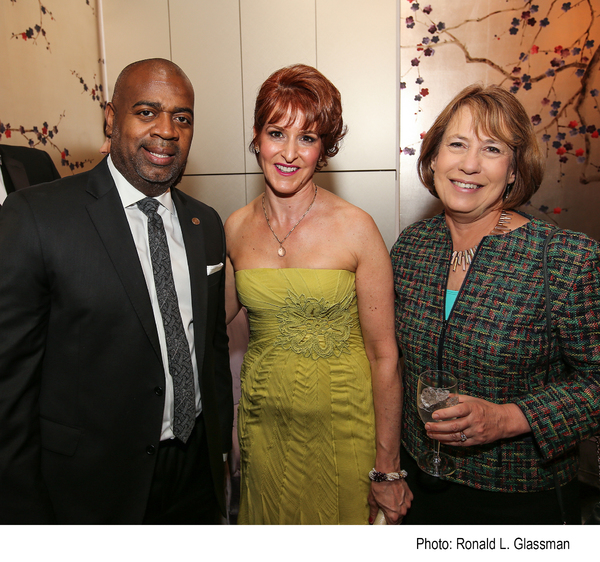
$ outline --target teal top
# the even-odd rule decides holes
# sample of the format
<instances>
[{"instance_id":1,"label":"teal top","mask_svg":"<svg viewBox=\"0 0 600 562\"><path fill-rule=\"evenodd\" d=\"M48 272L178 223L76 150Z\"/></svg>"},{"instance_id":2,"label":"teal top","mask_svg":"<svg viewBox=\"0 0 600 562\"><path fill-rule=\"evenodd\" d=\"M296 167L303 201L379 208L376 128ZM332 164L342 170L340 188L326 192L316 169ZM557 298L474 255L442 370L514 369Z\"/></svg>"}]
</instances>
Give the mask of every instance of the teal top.
<instances>
[{"instance_id":1,"label":"teal top","mask_svg":"<svg viewBox=\"0 0 600 562\"><path fill-rule=\"evenodd\" d=\"M451 290L447 289L446 293L445 310L445 319L447 320L453 307L458 295L459 291Z\"/></svg>"}]
</instances>

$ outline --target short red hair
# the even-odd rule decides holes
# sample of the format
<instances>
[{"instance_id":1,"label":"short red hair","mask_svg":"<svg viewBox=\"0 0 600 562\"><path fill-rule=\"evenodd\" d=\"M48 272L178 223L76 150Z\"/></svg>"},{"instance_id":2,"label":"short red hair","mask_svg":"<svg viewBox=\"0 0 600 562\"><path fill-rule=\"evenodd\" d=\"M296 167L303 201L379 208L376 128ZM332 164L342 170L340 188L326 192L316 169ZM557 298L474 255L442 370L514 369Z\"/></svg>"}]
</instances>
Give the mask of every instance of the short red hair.
<instances>
[{"instance_id":1,"label":"short red hair","mask_svg":"<svg viewBox=\"0 0 600 562\"><path fill-rule=\"evenodd\" d=\"M316 171L320 171L327 163L327 159L338 153L340 143L347 131L342 118L341 96L338 90L322 73L309 65L297 64L277 70L262 85L256 100L254 115L254 137L250 145L250 151L256 154L255 144L259 135L267 124L280 122L288 115L288 125L292 124L300 112L304 114L305 119L303 128L316 131L322 141L322 148Z\"/></svg>"}]
</instances>

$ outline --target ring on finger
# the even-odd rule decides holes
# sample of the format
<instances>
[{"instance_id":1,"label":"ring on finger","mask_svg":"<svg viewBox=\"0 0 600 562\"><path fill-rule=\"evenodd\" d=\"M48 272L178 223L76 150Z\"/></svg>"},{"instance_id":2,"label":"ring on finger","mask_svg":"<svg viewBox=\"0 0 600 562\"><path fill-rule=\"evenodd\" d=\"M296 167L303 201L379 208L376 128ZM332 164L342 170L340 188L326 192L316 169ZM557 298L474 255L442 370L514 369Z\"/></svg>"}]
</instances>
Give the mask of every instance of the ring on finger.
<instances>
[{"instance_id":1,"label":"ring on finger","mask_svg":"<svg viewBox=\"0 0 600 562\"><path fill-rule=\"evenodd\" d=\"M464 433L464 432L461 431L460 434L460 441L464 443L468 438L467 437Z\"/></svg>"}]
</instances>

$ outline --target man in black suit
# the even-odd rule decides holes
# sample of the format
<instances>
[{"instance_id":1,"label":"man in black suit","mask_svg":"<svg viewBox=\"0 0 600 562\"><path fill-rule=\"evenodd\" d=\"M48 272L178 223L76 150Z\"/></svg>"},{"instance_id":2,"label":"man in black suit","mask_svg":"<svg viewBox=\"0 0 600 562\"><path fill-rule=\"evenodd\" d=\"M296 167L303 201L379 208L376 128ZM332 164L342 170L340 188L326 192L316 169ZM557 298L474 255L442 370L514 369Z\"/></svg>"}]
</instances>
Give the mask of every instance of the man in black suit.
<instances>
[{"instance_id":1,"label":"man in black suit","mask_svg":"<svg viewBox=\"0 0 600 562\"><path fill-rule=\"evenodd\" d=\"M224 456L230 450L233 409L224 303L225 247L222 223L214 210L174 188L184 170L192 138L194 93L188 78L178 66L161 58L137 62L123 69L105 115L112 139L111 154L91 171L8 195L0 214L0 500L0 523L125 523L217 523L219 510L224 513Z\"/></svg>"},{"instance_id":2,"label":"man in black suit","mask_svg":"<svg viewBox=\"0 0 600 562\"><path fill-rule=\"evenodd\" d=\"M7 194L26 187L55 180L61 177L49 155L44 151L25 147L0 144L0 169L1 173L0 184L0 205L2 204Z\"/></svg>"}]
</instances>

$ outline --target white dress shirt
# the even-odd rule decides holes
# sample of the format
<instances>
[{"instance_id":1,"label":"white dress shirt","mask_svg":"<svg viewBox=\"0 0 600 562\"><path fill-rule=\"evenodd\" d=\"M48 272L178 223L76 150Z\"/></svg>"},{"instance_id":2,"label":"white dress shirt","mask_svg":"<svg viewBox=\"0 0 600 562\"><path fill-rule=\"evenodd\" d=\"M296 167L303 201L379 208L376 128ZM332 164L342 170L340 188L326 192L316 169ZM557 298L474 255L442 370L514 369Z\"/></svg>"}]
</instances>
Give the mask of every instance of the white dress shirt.
<instances>
[{"instance_id":1,"label":"white dress shirt","mask_svg":"<svg viewBox=\"0 0 600 562\"><path fill-rule=\"evenodd\" d=\"M0 205L2 205L7 196L7 190L4 181L1 168L0 169ZM3 165L1 156L0 159L0 167Z\"/></svg>"},{"instance_id":2,"label":"white dress shirt","mask_svg":"<svg viewBox=\"0 0 600 562\"><path fill-rule=\"evenodd\" d=\"M159 339L165 375L165 401L161 436L161 440L173 438L174 396L172 379L169 372L165 332L156 292L148 240L148 218L137 206L137 202L147 197L130 184L116 168L109 155L108 166L122 201L143 271L151 301ZM181 228L169 189L157 198L160 204L157 210L163 221L168 243L175 286L184 329L188 340L193 368L196 399L196 416L201 412L201 400L198 379L198 370L195 352L191 287L186 253Z\"/></svg>"}]
</instances>

